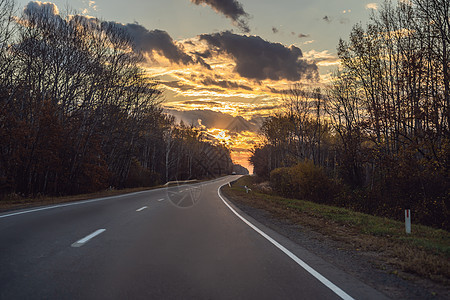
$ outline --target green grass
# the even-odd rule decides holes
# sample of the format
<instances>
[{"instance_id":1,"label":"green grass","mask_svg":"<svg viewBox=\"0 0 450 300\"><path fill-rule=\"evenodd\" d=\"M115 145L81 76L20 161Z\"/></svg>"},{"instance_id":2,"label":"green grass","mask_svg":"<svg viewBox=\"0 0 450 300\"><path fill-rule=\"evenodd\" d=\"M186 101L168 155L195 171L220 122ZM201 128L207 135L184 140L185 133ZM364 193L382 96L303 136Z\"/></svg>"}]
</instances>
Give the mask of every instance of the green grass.
<instances>
[{"instance_id":1,"label":"green grass","mask_svg":"<svg viewBox=\"0 0 450 300\"><path fill-rule=\"evenodd\" d=\"M317 217L334 222L340 225L349 226L356 229L361 233L379 237L384 237L408 243L434 252L437 254L445 255L448 259L450 256L450 233L444 230L438 229L416 224L412 224L412 232L409 236L405 232L405 226L403 222L353 211L349 209L320 204L308 201L293 199L289 199L277 196L259 193L255 187L255 178L250 176L245 176L238 180L233 186L233 190L241 190L243 185L247 185L253 189L253 195L258 197L265 201L278 201L286 206L299 212L304 212Z\"/></svg>"}]
</instances>

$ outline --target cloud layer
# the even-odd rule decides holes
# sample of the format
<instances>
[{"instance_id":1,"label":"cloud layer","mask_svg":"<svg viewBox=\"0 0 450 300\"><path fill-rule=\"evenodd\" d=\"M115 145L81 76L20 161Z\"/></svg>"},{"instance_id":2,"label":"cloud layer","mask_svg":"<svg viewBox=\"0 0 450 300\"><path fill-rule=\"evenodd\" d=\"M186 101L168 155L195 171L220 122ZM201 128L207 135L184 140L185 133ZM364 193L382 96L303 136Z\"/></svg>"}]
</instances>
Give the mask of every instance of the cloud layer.
<instances>
[{"instance_id":1,"label":"cloud layer","mask_svg":"<svg viewBox=\"0 0 450 300\"><path fill-rule=\"evenodd\" d=\"M31 1L25 6L24 10L24 14L28 16L30 16L36 13L37 14L43 15L45 17L51 17L59 14L58 8L57 7L54 3L46 2L35 1Z\"/></svg>"},{"instance_id":2,"label":"cloud layer","mask_svg":"<svg viewBox=\"0 0 450 300\"><path fill-rule=\"evenodd\" d=\"M79 21L83 20L88 23L101 24L103 28L116 28L125 32L131 39L133 50L137 52L144 52L150 55L155 51L166 58L171 62L185 65L198 62L201 63L202 61L201 57L195 59L183 51L184 50L181 45L177 44L166 31L156 29L154 30L149 30L137 23L129 24L123 24L111 21L104 21L91 17L81 15L71 16ZM28 18L37 16L47 18L53 18L62 21L57 7L54 3L35 1L31 1L24 7L24 13Z\"/></svg>"},{"instance_id":3,"label":"cloud layer","mask_svg":"<svg viewBox=\"0 0 450 300\"><path fill-rule=\"evenodd\" d=\"M248 25L248 19L249 15L244 11L242 4L235 0L191 0L191 2L197 5L203 4L211 6L215 11L224 15L232 20L235 25L239 27L243 31L249 33L250 29Z\"/></svg>"},{"instance_id":4,"label":"cloud layer","mask_svg":"<svg viewBox=\"0 0 450 300\"><path fill-rule=\"evenodd\" d=\"M365 5L366 9L370 9L377 10L378 8L378 4L376 3L369 3Z\"/></svg>"},{"instance_id":5,"label":"cloud layer","mask_svg":"<svg viewBox=\"0 0 450 300\"><path fill-rule=\"evenodd\" d=\"M316 80L318 76L318 69L316 65L308 62L302 58L302 51L297 47L292 45L287 47L279 43L275 43L269 42L257 36L238 35L227 31L219 33L211 34L204 34L200 36L200 40L204 41L211 47L211 51L221 54L227 54L232 57L236 64L235 71L241 76L249 79L260 80L268 79L275 80L288 79L286 80L297 81L304 78L312 80Z\"/></svg>"},{"instance_id":6,"label":"cloud layer","mask_svg":"<svg viewBox=\"0 0 450 300\"><path fill-rule=\"evenodd\" d=\"M217 59L226 57L234 67L233 72L244 78L258 81L267 79L276 81L283 80L298 81L302 79L314 80L318 79L318 70L317 65L304 59L302 52L298 47L292 45L288 47L282 44L269 42L258 36L242 35L236 34L229 31L211 34L204 34L194 39L183 42L174 41L166 31L156 29L152 31L137 23L123 24L111 21L103 21L90 17L77 15L76 18L83 18L88 22L99 24L103 27L116 28L125 32L130 36L134 52L145 52L152 59L154 52L164 57L172 63L183 65L191 65L196 64L212 71L210 63L216 63ZM196 4L202 3L210 5L234 20L247 16L241 5L235 1L203 0L191 0ZM24 14L29 15L33 12L39 12L46 17L55 17L60 18L56 4L36 2L31 1L24 9ZM210 80L201 83L204 85L215 86L227 89L245 89L250 91L251 88L224 78L220 80Z\"/></svg>"},{"instance_id":7,"label":"cloud layer","mask_svg":"<svg viewBox=\"0 0 450 300\"><path fill-rule=\"evenodd\" d=\"M151 54L154 50L174 63L183 64L187 65L194 62L193 58L184 52L181 46L177 45L171 37L166 31L158 30L149 30L137 23L129 24L124 24L108 22L114 26L122 29L129 34L132 39L133 45L135 51L142 51Z\"/></svg>"},{"instance_id":8,"label":"cloud layer","mask_svg":"<svg viewBox=\"0 0 450 300\"><path fill-rule=\"evenodd\" d=\"M180 111L172 109L165 109L165 112L169 113L175 116L178 121L182 121L186 124L192 124L195 126L203 126L207 128L213 128L224 129L228 130L232 132L240 132L244 131L257 132L259 129L259 124L253 121L249 121L240 116L234 117L228 114L220 112L205 109L203 110L198 110Z\"/></svg>"}]
</instances>

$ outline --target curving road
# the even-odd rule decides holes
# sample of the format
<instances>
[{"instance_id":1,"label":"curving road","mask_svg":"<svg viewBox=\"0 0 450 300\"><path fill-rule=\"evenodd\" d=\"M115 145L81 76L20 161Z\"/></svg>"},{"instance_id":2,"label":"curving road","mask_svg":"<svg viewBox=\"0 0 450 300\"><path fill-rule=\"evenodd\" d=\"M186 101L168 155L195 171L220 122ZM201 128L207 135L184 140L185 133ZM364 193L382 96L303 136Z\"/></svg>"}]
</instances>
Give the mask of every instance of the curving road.
<instances>
[{"instance_id":1,"label":"curving road","mask_svg":"<svg viewBox=\"0 0 450 300\"><path fill-rule=\"evenodd\" d=\"M124 195L0 214L0 299L342 299L384 299L384 295L360 282L287 239L264 227L235 208L218 191L220 186L239 176L230 176L198 184L184 185Z\"/></svg>"}]
</instances>

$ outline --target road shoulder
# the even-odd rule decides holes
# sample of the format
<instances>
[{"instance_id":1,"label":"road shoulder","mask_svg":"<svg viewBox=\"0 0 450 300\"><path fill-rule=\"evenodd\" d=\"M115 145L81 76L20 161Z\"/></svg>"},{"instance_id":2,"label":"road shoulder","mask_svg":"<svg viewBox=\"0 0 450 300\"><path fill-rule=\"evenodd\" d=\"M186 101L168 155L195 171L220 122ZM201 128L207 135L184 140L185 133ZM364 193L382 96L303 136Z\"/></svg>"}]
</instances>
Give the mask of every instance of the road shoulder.
<instances>
[{"instance_id":1,"label":"road shoulder","mask_svg":"<svg viewBox=\"0 0 450 300\"><path fill-rule=\"evenodd\" d=\"M296 224L287 219L280 218L267 210L257 207L243 198L231 193L228 188L222 188L221 193L225 196L229 203L241 213L257 224L264 227L268 233L277 235L284 243L288 244L291 249L295 249L302 252L307 251L318 257L335 268L341 270L372 288L391 298L402 299L448 299L450 290L446 287L426 279L414 278L404 279L397 274L386 264L382 264L376 252L362 251L359 249L349 249L348 245L344 245L341 241L332 239L331 237L320 233L310 228ZM313 260L311 264L317 264ZM320 261L317 265L321 265Z\"/></svg>"}]
</instances>

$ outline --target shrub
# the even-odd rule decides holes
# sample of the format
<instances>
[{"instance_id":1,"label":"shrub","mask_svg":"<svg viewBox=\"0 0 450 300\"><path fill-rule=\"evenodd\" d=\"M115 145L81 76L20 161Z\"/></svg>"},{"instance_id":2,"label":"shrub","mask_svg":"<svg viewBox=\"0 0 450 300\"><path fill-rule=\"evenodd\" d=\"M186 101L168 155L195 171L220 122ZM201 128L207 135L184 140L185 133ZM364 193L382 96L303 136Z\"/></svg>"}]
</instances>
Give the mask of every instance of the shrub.
<instances>
[{"instance_id":1,"label":"shrub","mask_svg":"<svg viewBox=\"0 0 450 300\"><path fill-rule=\"evenodd\" d=\"M288 197L294 197L295 192L292 180L290 177L290 171L289 173L290 168L278 168L271 171L270 176L270 184L273 189L274 190L279 194Z\"/></svg>"},{"instance_id":2,"label":"shrub","mask_svg":"<svg viewBox=\"0 0 450 300\"><path fill-rule=\"evenodd\" d=\"M333 184L326 174L322 167L316 166L310 161L305 161L296 165L290 169L291 177L293 181L298 197L304 199L320 203L330 203L333 199Z\"/></svg>"},{"instance_id":3,"label":"shrub","mask_svg":"<svg viewBox=\"0 0 450 300\"><path fill-rule=\"evenodd\" d=\"M284 196L313 201L319 203L330 203L334 200L335 189L332 181L328 177L323 168L314 165L313 162L305 160L290 168L281 168L273 170L270 175L270 181L272 186L275 191Z\"/></svg>"},{"instance_id":4,"label":"shrub","mask_svg":"<svg viewBox=\"0 0 450 300\"><path fill-rule=\"evenodd\" d=\"M147 169L142 166L137 159L133 159L130 168L127 179L125 182L125 187L129 188L140 187L148 187L153 186L158 184L159 180L159 174L154 173Z\"/></svg>"},{"instance_id":5,"label":"shrub","mask_svg":"<svg viewBox=\"0 0 450 300\"><path fill-rule=\"evenodd\" d=\"M12 192L13 192L13 182L11 179L4 177L0 177L0 200L1 200L8 194Z\"/></svg>"}]
</instances>

